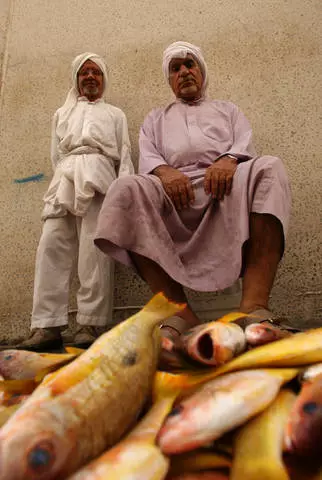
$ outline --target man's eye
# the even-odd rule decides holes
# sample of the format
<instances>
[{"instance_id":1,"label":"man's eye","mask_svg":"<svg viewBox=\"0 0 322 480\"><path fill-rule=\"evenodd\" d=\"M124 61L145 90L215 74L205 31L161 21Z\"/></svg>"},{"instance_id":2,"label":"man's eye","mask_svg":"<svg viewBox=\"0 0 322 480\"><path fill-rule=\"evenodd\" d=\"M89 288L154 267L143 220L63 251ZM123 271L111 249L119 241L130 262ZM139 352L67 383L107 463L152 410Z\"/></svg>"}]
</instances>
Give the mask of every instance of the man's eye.
<instances>
[{"instance_id":1,"label":"man's eye","mask_svg":"<svg viewBox=\"0 0 322 480\"><path fill-rule=\"evenodd\" d=\"M172 73L173 72L178 72L179 70L179 66L177 65L173 66L171 68Z\"/></svg>"},{"instance_id":2,"label":"man's eye","mask_svg":"<svg viewBox=\"0 0 322 480\"><path fill-rule=\"evenodd\" d=\"M185 66L189 69L193 67L194 66L194 62L192 60L188 60L190 61L185 62Z\"/></svg>"}]
</instances>

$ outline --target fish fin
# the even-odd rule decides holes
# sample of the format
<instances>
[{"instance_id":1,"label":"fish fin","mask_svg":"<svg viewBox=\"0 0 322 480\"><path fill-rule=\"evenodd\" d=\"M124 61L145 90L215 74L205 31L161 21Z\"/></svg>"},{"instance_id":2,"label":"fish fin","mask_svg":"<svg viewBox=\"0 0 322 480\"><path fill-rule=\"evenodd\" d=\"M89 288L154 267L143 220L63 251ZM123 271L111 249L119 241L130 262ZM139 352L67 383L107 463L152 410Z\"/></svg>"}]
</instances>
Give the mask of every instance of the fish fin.
<instances>
[{"instance_id":1,"label":"fish fin","mask_svg":"<svg viewBox=\"0 0 322 480\"><path fill-rule=\"evenodd\" d=\"M65 346L67 347L64 347L67 353L73 354L77 356L81 355L82 353L86 351L86 349L79 348L75 347Z\"/></svg>"},{"instance_id":2,"label":"fish fin","mask_svg":"<svg viewBox=\"0 0 322 480\"><path fill-rule=\"evenodd\" d=\"M39 354L40 356L41 357L54 362L66 361L74 359L76 355L75 354L75 353L70 352L68 353L57 353L59 354L51 353L41 353Z\"/></svg>"},{"instance_id":3,"label":"fish fin","mask_svg":"<svg viewBox=\"0 0 322 480\"><path fill-rule=\"evenodd\" d=\"M102 360L100 357L95 357L91 359L88 359L80 365L76 365L70 364L56 372L55 371L56 375L52 376L46 381L46 385L50 388L52 395L55 396L59 395L63 393L75 385L79 383L89 376ZM66 367L70 367L67 371Z\"/></svg>"},{"instance_id":4,"label":"fish fin","mask_svg":"<svg viewBox=\"0 0 322 480\"><path fill-rule=\"evenodd\" d=\"M0 391L6 392L9 393L20 393L27 394L32 393L38 384L35 379L23 379L21 380L6 380L0 381Z\"/></svg>"},{"instance_id":5,"label":"fish fin","mask_svg":"<svg viewBox=\"0 0 322 480\"><path fill-rule=\"evenodd\" d=\"M239 319L246 317L257 317L257 316L250 314L242 312L232 312L230 313L225 315L216 320L222 323L226 323L233 322Z\"/></svg>"},{"instance_id":6,"label":"fish fin","mask_svg":"<svg viewBox=\"0 0 322 480\"><path fill-rule=\"evenodd\" d=\"M153 392L152 395L155 402L160 400L166 397L174 397L178 396L186 384L186 380L185 375L175 374L167 372L161 371L157 371L154 378Z\"/></svg>"}]
</instances>

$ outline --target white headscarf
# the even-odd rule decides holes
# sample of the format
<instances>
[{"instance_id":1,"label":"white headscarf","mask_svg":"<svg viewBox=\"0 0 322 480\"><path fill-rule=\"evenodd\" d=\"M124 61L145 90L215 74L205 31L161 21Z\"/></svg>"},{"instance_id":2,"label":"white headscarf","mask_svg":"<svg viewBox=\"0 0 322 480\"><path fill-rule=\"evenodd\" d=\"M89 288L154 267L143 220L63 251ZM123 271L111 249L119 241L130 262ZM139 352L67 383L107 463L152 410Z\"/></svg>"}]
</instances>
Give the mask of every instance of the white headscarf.
<instances>
[{"instance_id":1,"label":"white headscarf","mask_svg":"<svg viewBox=\"0 0 322 480\"><path fill-rule=\"evenodd\" d=\"M82 65L88 60L90 60L97 64L103 73L103 94L106 88L108 79L108 74L106 65L103 58L94 53L86 52L77 56L76 56L72 62L72 87L68 93L64 104L59 110L59 122L58 120L57 128L61 129L65 124L70 114L74 108L77 103L77 99L79 96L78 84L78 80L77 75Z\"/></svg>"},{"instance_id":2,"label":"white headscarf","mask_svg":"<svg viewBox=\"0 0 322 480\"><path fill-rule=\"evenodd\" d=\"M199 47L187 42L179 41L173 43L167 47L163 53L163 61L162 66L163 72L168 82L169 82L169 67L170 63L173 58L186 58L188 54L192 55L197 61L200 67L203 78L202 95L204 95L206 89L208 84L208 70L201 50Z\"/></svg>"}]
</instances>

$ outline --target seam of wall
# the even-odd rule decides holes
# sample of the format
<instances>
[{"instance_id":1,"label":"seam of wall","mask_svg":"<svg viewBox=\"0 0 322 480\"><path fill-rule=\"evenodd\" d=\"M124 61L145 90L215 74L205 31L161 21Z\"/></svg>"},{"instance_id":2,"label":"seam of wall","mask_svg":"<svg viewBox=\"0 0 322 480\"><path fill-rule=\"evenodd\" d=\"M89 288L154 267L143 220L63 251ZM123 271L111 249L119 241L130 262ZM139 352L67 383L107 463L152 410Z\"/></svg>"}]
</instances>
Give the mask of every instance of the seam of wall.
<instances>
[{"instance_id":1,"label":"seam of wall","mask_svg":"<svg viewBox=\"0 0 322 480\"><path fill-rule=\"evenodd\" d=\"M5 86L7 70L9 57L9 44L13 17L14 7L15 0L11 0L10 2L8 15L6 24L5 35L5 40L3 58L2 66L0 74L0 134L2 130L2 121L3 117L2 113L4 100Z\"/></svg>"}]
</instances>

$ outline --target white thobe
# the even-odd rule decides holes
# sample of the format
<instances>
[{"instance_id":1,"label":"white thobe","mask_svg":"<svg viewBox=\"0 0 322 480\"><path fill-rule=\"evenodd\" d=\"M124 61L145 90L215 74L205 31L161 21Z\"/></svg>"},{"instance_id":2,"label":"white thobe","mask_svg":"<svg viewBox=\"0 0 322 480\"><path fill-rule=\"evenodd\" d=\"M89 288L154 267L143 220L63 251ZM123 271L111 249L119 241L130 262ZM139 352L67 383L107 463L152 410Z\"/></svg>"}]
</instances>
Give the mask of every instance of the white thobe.
<instances>
[{"instance_id":1,"label":"white thobe","mask_svg":"<svg viewBox=\"0 0 322 480\"><path fill-rule=\"evenodd\" d=\"M78 256L78 274L80 285L77 295L77 320L79 324L102 326L110 320L112 308L113 288L113 261L96 248L93 241L97 218L106 192L116 178L132 174L134 170L130 155L130 144L126 117L120 109L106 103L102 99L92 102L81 96L65 123L60 123L60 109L53 115L51 157L54 173L51 183L44 197L45 205L41 216L45 222L37 251L32 319L32 328L60 326L68 323L68 304L70 279L74 263Z\"/></svg>"}]
</instances>

